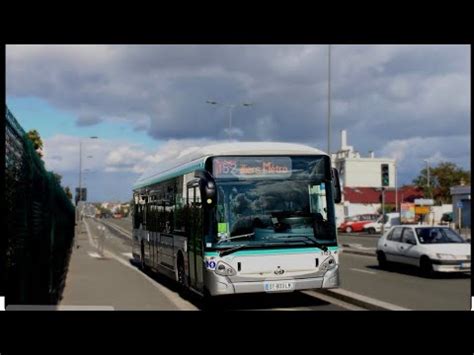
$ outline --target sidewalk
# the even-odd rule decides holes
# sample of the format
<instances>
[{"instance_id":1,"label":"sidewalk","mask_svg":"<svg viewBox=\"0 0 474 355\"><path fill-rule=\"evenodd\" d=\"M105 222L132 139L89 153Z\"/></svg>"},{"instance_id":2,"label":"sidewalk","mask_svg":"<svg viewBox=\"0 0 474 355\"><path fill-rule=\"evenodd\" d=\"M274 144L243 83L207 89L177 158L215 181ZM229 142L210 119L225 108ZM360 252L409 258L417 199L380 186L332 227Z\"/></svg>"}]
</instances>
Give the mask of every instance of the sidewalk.
<instances>
[{"instance_id":1,"label":"sidewalk","mask_svg":"<svg viewBox=\"0 0 474 355\"><path fill-rule=\"evenodd\" d=\"M117 261L110 253L106 252L105 257L101 257L95 247L91 246L86 227L82 225L82 232L76 235L77 237L69 268L62 300L58 309L83 309L124 310L175 310L179 309L173 301L143 275L132 267L127 267L126 263Z\"/></svg>"}]
</instances>

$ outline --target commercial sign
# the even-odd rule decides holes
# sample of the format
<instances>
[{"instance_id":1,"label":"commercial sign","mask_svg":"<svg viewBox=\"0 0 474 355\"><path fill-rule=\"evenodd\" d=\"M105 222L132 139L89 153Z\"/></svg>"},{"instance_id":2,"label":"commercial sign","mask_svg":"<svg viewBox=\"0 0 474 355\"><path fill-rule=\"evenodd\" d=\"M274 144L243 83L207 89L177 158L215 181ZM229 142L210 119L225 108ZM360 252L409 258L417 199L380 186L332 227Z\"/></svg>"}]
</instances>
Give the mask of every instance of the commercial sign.
<instances>
[{"instance_id":1,"label":"commercial sign","mask_svg":"<svg viewBox=\"0 0 474 355\"><path fill-rule=\"evenodd\" d=\"M213 173L216 178L242 178L246 179L251 178L273 177L278 178L287 178L291 176L292 166L290 157L275 157L241 158L227 157L225 158L215 158L213 161Z\"/></svg>"},{"instance_id":2,"label":"commercial sign","mask_svg":"<svg viewBox=\"0 0 474 355\"><path fill-rule=\"evenodd\" d=\"M428 206L415 206L415 214L429 214L430 212L430 207Z\"/></svg>"},{"instance_id":3,"label":"commercial sign","mask_svg":"<svg viewBox=\"0 0 474 355\"><path fill-rule=\"evenodd\" d=\"M415 199L414 201L415 205L426 206L430 206L434 204L434 200L432 199Z\"/></svg>"},{"instance_id":4,"label":"commercial sign","mask_svg":"<svg viewBox=\"0 0 474 355\"><path fill-rule=\"evenodd\" d=\"M400 221L402 224L407 223L415 223L415 204L413 203L401 203L400 206Z\"/></svg>"}]
</instances>

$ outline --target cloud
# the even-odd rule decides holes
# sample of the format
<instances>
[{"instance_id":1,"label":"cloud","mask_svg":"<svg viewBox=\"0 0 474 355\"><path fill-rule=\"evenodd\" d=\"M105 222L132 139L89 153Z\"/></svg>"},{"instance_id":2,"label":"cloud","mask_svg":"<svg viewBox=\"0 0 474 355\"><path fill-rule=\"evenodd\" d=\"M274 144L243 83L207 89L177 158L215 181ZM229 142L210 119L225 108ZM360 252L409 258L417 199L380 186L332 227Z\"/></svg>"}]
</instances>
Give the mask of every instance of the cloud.
<instances>
[{"instance_id":1,"label":"cloud","mask_svg":"<svg viewBox=\"0 0 474 355\"><path fill-rule=\"evenodd\" d=\"M417 137L390 141L380 151L379 155L393 158L397 160L398 170L402 181L409 182L424 168L426 164L425 160L428 160L431 165L436 165L443 161L449 161L469 170L470 152L471 140L469 135L461 135L459 136Z\"/></svg>"},{"instance_id":2,"label":"cloud","mask_svg":"<svg viewBox=\"0 0 474 355\"><path fill-rule=\"evenodd\" d=\"M102 119L95 115L83 115L79 116L76 122L77 126L81 126L79 127L86 126L91 126L99 123L103 120Z\"/></svg>"},{"instance_id":3,"label":"cloud","mask_svg":"<svg viewBox=\"0 0 474 355\"><path fill-rule=\"evenodd\" d=\"M275 45L256 46L238 45L90 46L8 45L6 49L6 90L9 97L39 97L57 108L73 113L78 126L97 124L100 120L128 125L158 140L170 141L169 150L177 142L227 139L228 109L207 104L205 100L214 100L224 104L236 104L249 101L256 103L250 108L238 106L233 111L233 137L242 140L290 141L310 144L326 149L327 136L327 46ZM464 165L470 160L469 153L457 138L470 131L470 47L466 45L403 46L397 45L338 45L332 47L331 77L333 150L338 147L337 131L347 128L351 144L359 151L389 152L392 148L401 154L401 146L391 142L414 142L421 137L452 137L451 144L459 146ZM142 171L141 164L127 165L139 149L124 141L128 150L121 151L123 161L114 162L119 156L110 149L102 157L110 171ZM426 156L438 151L441 156L450 156L448 145L443 144L427 146ZM411 154L403 153L403 159L412 159ZM137 156L147 163L149 156Z\"/></svg>"}]
</instances>

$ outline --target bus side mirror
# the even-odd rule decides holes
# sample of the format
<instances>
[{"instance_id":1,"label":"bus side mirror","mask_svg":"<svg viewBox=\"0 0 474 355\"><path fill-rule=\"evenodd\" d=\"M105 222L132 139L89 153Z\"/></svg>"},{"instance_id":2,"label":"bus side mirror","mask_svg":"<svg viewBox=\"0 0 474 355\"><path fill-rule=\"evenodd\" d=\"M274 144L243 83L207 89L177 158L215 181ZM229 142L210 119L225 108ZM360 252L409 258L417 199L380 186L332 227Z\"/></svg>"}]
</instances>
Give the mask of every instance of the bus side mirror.
<instances>
[{"instance_id":1,"label":"bus side mirror","mask_svg":"<svg viewBox=\"0 0 474 355\"><path fill-rule=\"evenodd\" d=\"M196 178L199 178L199 184L202 202L203 206L212 207L216 204L216 199L217 195L215 182L214 178L208 171L204 170L196 170L195 175Z\"/></svg>"},{"instance_id":2,"label":"bus side mirror","mask_svg":"<svg viewBox=\"0 0 474 355\"><path fill-rule=\"evenodd\" d=\"M336 203L340 203L342 199L342 194L341 187L340 183L339 176L337 169L333 168L332 169L333 175L332 177L334 189L334 202Z\"/></svg>"}]
</instances>

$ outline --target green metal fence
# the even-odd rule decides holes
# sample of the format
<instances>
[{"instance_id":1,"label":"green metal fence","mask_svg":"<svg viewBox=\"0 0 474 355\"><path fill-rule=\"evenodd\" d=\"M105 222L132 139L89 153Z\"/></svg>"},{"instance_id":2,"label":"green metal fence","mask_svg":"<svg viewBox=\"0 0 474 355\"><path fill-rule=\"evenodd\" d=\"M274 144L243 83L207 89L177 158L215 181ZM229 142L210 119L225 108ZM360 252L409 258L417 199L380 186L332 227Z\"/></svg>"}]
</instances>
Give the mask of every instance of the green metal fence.
<instances>
[{"instance_id":1,"label":"green metal fence","mask_svg":"<svg viewBox=\"0 0 474 355\"><path fill-rule=\"evenodd\" d=\"M45 170L44 163L36 152L32 143L7 107L6 108L5 133L6 134L5 183L6 233L6 303L11 304L55 304L59 302L64 288L73 243L75 227L75 208L52 173Z\"/></svg>"}]
</instances>

